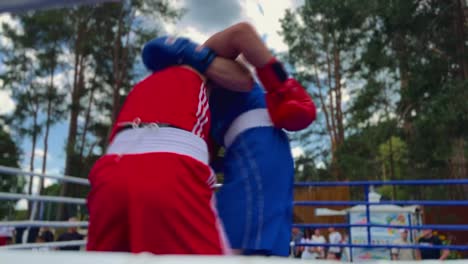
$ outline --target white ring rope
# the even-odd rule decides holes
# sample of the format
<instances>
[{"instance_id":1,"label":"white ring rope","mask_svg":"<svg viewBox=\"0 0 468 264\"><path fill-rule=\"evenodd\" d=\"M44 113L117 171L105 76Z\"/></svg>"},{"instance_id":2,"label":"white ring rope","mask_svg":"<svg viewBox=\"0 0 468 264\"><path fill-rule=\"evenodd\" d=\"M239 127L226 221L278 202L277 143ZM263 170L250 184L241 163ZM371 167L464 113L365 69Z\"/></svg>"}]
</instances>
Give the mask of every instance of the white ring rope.
<instances>
[{"instance_id":1,"label":"white ring rope","mask_svg":"<svg viewBox=\"0 0 468 264\"><path fill-rule=\"evenodd\" d=\"M0 227L88 227L88 222L86 221L79 221L75 222L65 221L29 221L25 220L27 221L6 221L0 222Z\"/></svg>"},{"instance_id":2,"label":"white ring rope","mask_svg":"<svg viewBox=\"0 0 468 264\"><path fill-rule=\"evenodd\" d=\"M38 248L49 247L47 248L54 247L77 246L81 246L86 245L86 240L75 240L73 241L54 242L38 243L33 243L17 244L4 246L0 246L0 250L23 249L27 249Z\"/></svg>"},{"instance_id":3,"label":"white ring rope","mask_svg":"<svg viewBox=\"0 0 468 264\"><path fill-rule=\"evenodd\" d=\"M85 185L90 185L89 181L86 179L77 177L58 175L49 175L40 173L23 171L17 168L13 168L0 165L0 173L2 173L13 176L18 176L18 174L32 176L36 176L42 178L47 178L54 179L59 181L73 183Z\"/></svg>"},{"instance_id":4,"label":"white ring rope","mask_svg":"<svg viewBox=\"0 0 468 264\"><path fill-rule=\"evenodd\" d=\"M80 198L76 198L57 196L50 196L30 195L22 194L10 193L0 192L0 200L15 200L26 199L32 201L56 202L59 202L75 204L86 204L86 199Z\"/></svg>"},{"instance_id":5,"label":"white ring rope","mask_svg":"<svg viewBox=\"0 0 468 264\"><path fill-rule=\"evenodd\" d=\"M0 165L0 173L3 173L7 175L14 176L18 176L18 174L32 176L36 176L42 178L46 178L55 179L59 181L80 184L89 186L90 184L88 180L83 178L76 177L70 176L54 175L42 174L40 173L23 171L19 169L15 168L8 167ZM219 188L223 185L218 183L216 185L215 183L215 188Z\"/></svg>"}]
</instances>

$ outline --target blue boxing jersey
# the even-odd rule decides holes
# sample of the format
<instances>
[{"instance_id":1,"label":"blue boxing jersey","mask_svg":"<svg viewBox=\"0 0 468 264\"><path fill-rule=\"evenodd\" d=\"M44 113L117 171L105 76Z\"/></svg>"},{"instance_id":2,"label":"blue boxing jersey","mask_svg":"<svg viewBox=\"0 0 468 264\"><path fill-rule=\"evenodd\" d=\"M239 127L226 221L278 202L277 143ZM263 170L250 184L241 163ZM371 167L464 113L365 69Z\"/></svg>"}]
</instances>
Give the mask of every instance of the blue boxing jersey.
<instances>
[{"instance_id":1,"label":"blue boxing jersey","mask_svg":"<svg viewBox=\"0 0 468 264\"><path fill-rule=\"evenodd\" d=\"M211 135L217 144L224 146L223 137L233 121L241 114L250 110L261 108L266 108L265 93L262 87L256 82L251 92L236 92L221 88L212 90L210 96L211 126Z\"/></svg>"}]
</instances>

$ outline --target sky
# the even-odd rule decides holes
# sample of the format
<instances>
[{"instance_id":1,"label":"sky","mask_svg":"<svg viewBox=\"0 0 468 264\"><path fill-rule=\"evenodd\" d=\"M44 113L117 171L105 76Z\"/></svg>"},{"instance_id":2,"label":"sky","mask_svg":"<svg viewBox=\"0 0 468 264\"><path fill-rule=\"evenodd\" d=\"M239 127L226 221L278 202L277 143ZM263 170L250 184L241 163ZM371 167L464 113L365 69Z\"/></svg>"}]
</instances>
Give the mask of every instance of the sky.
<instances>
[{"instance_id":1,"label":"sky","mask_svg":"<svg viewBox=\"0 0 468 264\"><path fill-rule=\"evenodd\" d=\"M266 43L268 47L272 49L276 52L282 52L287 51L287 48L278 32L281 28L279 19L283 17L286 9L290 8L293 9L303 4L304 0L285 0L277 1L265 0L176 0L175 4L186 8L187 12L177 24L173 25L169 24L163 25L167 33L186 36L198 42L203 42L212 34L236 23L246 21L250 23L255 27ZM46 173L51 174L59 174L63 173L65 156L64 149L67 133L67 121L54 126L51 131L49 147L48 161ZM10 113L14 110L15 104L8 92L0 90L0 114L5 114ZM18 141L24 153L23 158L22 167L27 169L31 153L31 142L27 139ZM41 137L36 152L35 166L37 171L41 166L42 158L44 154L42 143ZM0 22L13 23L11 18L6 12L0 15ZM292 150L294 156L302 155L305 152L299 147L294 147ZM0 31L0 45L9 45L1 37ZM3 68L0 62L0 73Z\"/></svg>"},{"instance_id":2,"label":"sky","mask_svg":"<svg viewBox=\"0 0 468 264\"><path fill-rule=\"evenodd\" d=\"M192 39L199 42L203 42L212 34L238 22L246 21L252 24L257 30L261 36L266 37L266 44L271 48L278 52L282 52L287 50L287 48L278 32L281 28L279 20L283 17L286 9L291 8L295 8L303 4L304 0L283 0L274 2L270 0L219 0L215 1L203 0L178 0L182 5L188 9L188 11L181 21L177 25L166 27L172 33L176 32L188 36Z\"/></svg>"}]
</instances>

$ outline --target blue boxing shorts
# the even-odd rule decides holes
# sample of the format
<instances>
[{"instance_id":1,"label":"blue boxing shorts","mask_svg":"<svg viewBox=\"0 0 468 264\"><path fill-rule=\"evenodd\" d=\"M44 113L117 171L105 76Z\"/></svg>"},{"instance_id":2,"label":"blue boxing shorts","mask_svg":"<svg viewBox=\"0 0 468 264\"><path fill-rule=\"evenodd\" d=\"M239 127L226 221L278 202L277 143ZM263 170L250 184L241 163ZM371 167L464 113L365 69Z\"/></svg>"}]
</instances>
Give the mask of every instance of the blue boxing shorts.
<instances>
[{"instance_id":1,"label":"blue boxing shorts","mask_svg":"<svg viewBox=\"0 0 468 264\"><path fill-rule=\"evenodd\" d=\"M283 131L270 126L250 128L238 135L226 150L224 158L224 181L223 186L217 193L217 199L218 211L233 249L242 249L244 255L265 255L288 256L293 216L292 212L294 169L294 165L287 136Z\"/></svg>"}]
</instances>

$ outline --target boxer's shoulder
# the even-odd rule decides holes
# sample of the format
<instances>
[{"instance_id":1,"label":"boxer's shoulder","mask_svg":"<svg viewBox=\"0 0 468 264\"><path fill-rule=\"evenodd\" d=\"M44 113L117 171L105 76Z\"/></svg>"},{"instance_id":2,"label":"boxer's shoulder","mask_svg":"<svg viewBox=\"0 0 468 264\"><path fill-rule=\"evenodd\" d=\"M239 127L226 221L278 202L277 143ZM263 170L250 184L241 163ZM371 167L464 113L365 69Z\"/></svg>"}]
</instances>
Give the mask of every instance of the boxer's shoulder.
<instances>
[{"instance_id":1,"label":"boxer's shoulder","mask_svg":"<svg viewBox=\"0 0 468 264\"><path fill-rule=\"evenodd\" d=\"M197 80L204 82L206 81L206 77L199 72L195 69L187 65L182 65L178 66L172 66L165 69L164 70L151 73L151 74L141 82L152 82L156 80L159 82L172 82L178 80L184 80L188 79Z\"/></svg>"},{"instance_id":2,"label":"boxer's shoulder","mask_svg":"<svg viewBox=\"0 0 468 264\"><path fill-rule=\"evenodd\" d=\"M206 81L206 77L194 68L188 65L182 65L177 67L182 68L184 68L182 69L188 70L194 73L204 82Z\"/></svg>"}]
</instances>

